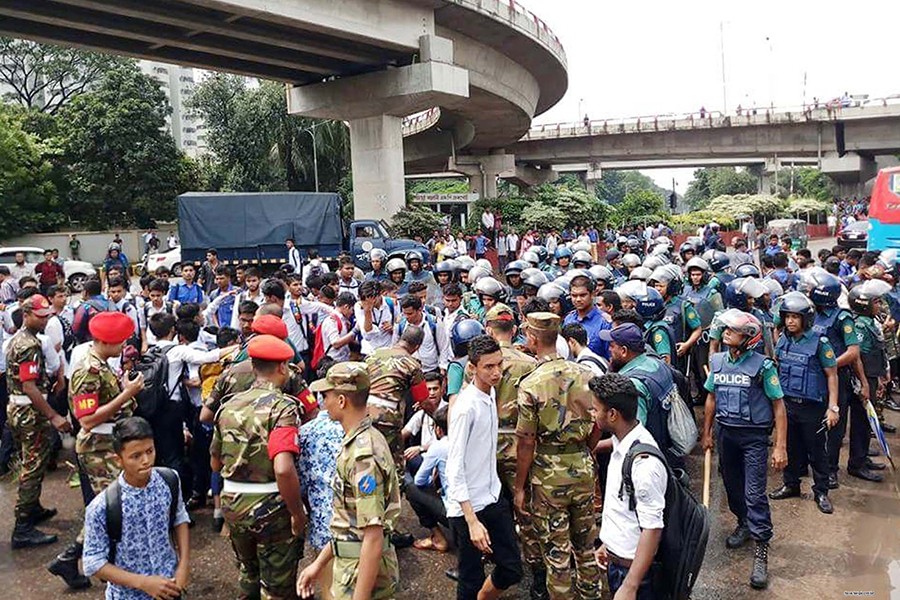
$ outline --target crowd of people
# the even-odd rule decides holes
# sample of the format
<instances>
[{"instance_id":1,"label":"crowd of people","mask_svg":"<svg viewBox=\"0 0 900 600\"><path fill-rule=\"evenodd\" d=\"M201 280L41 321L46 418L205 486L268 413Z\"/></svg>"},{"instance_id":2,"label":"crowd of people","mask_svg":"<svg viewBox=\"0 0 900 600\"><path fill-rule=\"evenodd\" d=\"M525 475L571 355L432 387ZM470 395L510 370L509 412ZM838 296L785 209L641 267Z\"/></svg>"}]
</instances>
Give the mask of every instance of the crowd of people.
<instances>
[{"instance_id":1,"label":"crowd of people","mask_svg":"<svg viewBox=\"0 0 900 600\"><path fill-rule=\"evenodd\" d=\"M122 265L112 262L73 299L58 278L15 277L0 265L0 291L4 416L0 469L18 468L13 549L56 543L39 525L58 513L40 503L43 475L72 437L85 509L84 528L48 567L73 589L87 588L93 575L108 583L107 598L180 598L190 579L189 527L211 503L213 528L229 532L243 598L393 598L402 577L397 549L456 553L457 598L495 598L529 574L531 598L599 598L605 586L615 598L661 598L660 577L680 557L660 551L667 525L665 507L692 448L717 449L719 470L736 527L724 542L730 550L754 542L749 584L765 589L773 521L769 502L801 496L801 479L811 471L814 503L826 515L835 510L829 493L840 486L839 451L849 428L848 475L873 482L883 479L869 433L869 400L888 434L881 410L900 408L889 396L899 371L897 253L791 250L790 240L772 239L757 257L739 237L728 254L714 224L676 248L663 226L617 231L588 227L519 235L495 226L492 234L454 244L436 231L431 266L416 252L397 257L372 249L367 273L343 255L333 271L313 250L301 261L292 239L287 242L287 265L266 277L254 266L228 266L210 248L202 265L185 264L177 281L164 267L132 283ZM419 539L399 529L399 517L409 507L429 534ZM767 467L783 470L783 486L767 492ZM485 248L503 246L498 265L485 258ZM315 559L297 572L304 543Z\"/></svg>"}]
</instances>

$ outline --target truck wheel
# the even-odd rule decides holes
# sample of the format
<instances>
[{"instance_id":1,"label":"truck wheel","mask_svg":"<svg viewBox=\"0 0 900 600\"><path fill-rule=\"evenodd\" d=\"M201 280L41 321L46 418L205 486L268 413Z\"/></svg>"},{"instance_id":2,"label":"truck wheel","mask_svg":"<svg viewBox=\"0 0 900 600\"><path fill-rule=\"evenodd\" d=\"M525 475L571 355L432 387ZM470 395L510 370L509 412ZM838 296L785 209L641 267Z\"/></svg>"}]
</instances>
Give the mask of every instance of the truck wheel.
<instances>
[{"instance_id":1,"label":"truck wheel","mask_svg":"<svg viewBox=\"0 0 900 600\"><path fill-rule=\"evenodd\" d=\"M74 292L83 292L84 284L87 279L86 275L82 273L78 273L73 275L69 278L68 283L70 289Z\"/></svg>"}]
</instances>

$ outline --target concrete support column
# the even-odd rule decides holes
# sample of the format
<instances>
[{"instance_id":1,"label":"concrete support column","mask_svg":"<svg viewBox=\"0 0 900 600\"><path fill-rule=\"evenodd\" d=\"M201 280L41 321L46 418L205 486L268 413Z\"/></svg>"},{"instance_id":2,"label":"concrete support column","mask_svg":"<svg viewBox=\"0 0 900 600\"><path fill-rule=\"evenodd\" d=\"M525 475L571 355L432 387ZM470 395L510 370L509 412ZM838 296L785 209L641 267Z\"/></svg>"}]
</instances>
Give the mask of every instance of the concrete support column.
<instances>
[{"instance_id":1,"label":"concrete support column","mask_svg":"<svg viewBox=\"0 0 900 600\"><path fill-rule=\"evenodd\" d=\"M395 116L382 115L373 117L357 119L349 121L350 130L352 174L354 197L354 218L359 219L378 219L387 218L405 208L405 194L403 140L401 128L402 119Z\"/></svg>"}]
</instances>

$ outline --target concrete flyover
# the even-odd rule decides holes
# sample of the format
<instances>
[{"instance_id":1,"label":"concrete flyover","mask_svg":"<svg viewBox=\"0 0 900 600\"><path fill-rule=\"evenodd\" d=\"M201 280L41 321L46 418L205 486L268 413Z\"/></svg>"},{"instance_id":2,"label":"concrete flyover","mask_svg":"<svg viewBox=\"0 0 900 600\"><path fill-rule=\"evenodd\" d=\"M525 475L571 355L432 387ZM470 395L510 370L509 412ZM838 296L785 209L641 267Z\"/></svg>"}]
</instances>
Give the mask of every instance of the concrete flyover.
<instances>
[{"instance_id":1,"label":"concrete flyover","mask_svg":"<svg viewBox=\"0 0 900 600\"><path fill-rule=\"evenodd\" d=\"M295 114L349 121L351 139L356 216L386 218L405 207L404 170L458 170L474 176L483 193L491 196L499 174L527 179L533 174L501 151L528 133L532 118L551 108L564 94L569 83L563 46L544 23L513 0L153 0L3 0L0 4L0 34L276 80L286 82L288 110Z\"/></svg>"},{"instance_id":2,"label":"concrete flyover","mask_svg":"<svg viewBox=\"0 0 900 600\"><path fill-rule=\"evenodd\" d=\"M840 182L863 183L874 175L876 156L900 153L900 104L883 101L871 101L865 104L842 108L808 108L749 112L728 116L716 113L643 117L613 121L599 121L534 126L520 141L507 148L520 164L551 168L563 165L584 164L596 175L604 168L632 168L758 164L779 165L778 158L815 159L821 168Z\"/></svg>"}]
</instances>

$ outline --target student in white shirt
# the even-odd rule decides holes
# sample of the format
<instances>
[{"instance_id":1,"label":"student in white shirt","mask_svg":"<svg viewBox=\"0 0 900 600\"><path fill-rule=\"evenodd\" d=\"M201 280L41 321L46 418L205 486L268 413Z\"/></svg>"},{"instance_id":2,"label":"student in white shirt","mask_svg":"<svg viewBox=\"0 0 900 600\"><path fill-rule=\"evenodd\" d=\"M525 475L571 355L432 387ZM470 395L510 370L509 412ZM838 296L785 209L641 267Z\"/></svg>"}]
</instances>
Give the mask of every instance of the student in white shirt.
<instances>
[{"instance_id":1,"label":"student in white shirt","mask_svg":"<svg viewBox=\"0 0 900 600\"><path fill-rule=\"evenodd\" d=\"M609 365L608 361L591 350L587 345L587 334L585 329L580 323L570 323L562 327L560 333L560 337L565 340L568 346L570 356L574 357L573 361L590 369L597 376L601 376L605 374L609 371Z\"/></svg>"},{"instance_id":2,"label":"student in white shirt","mask_svg":"<svg viewBox=\"0 0 900 600\"><path fill-rule=\"evenodd\" d=\"M340 294L336 300L336 306L330 317L324 320L321 325L321 338L327 349L325 354L336 362L350 361L350 345L356 338L356 329L351 327L349 319L353 314L356 298L351 294L346 292Z\"/></svg>"},{"instance_id":3,"label":"student in white shirt","mask_svg":"<svg viewBox=\"0 0 900 600\"><path fill-rule=\"evenodd\" d=\"M288 259L287 263L293 268L292 273L302 274L302 264L299 251L295 246L295 242L292 238L288 238L285 242L288 254Z\"/></svg>"},{"instance_id":4,"label":"student in white shirt","mask_svg":"<svg viewBox=\"0 0 900 600\"><path fill-rule=\"evenodd\" d=\"M445 374L449 361L450 352L449 337L445 334L443 322L436 319L432 316L424 314L421 300L417 296L407 295L400 303L401 311L403 316L394 329L392 345L396 345L399 341L403 331L408 324L422 327L425 333L424 341L414 356L421 361L423 373L440 369Z\"/></svg>"},{"instance_id":5,"label":"student in white shirt","mask_svg":"<svg viewBox=\"0 0 900 600\"><path fill-rule=\"evenodd\" d=\"M140 324L137 310L133 302L126 299L127 283L123 277L113 277L108 280L107 294L109 301L109 310L126 314L134 323L135 332L140 331Z\"/></svg>"},{"instance_id":6,"label":"student in white shirt","mask_svg":"<svg viewBox=\"0 0 900 600\"><path fill-rule=\"evenodd\" d=\"M665 465L655 457L637 456L633 462L631 474L634 486L635 511L630 509L628 494L619 495L622 479L622 464L630 448L636 443L646 444L657 447L654 438L637 419L638 392L633 382L626 376L616 373L612 373L591 380L592 410L596 423L605 431L611 433L612 450L608 467L600 534L601 545L595 553L599 566L606 568L611 598L619 591L631 598L655 598L650 570L662 537L664 523L665 495L668 479Z\"/></svg>"},{"instance_id":7,"label":"student in white shirt","mask_svg":"<svg viewBox=\"0 0 900 600\"><path fill-rule=\"evenodd\" d=\"M138 313L142 342L142 353L145 353L149 347L156 344L158 340L149 328L148 324L151 317L156 314L163 313L174 314L174 305L166 299L168 288L168 282L161 279L154 279L149 286L149 292L150 300L144 304L142 308Z\"/></svg>"},{"instance_id":8,"label":"student in white shirt","mask_svg":"<svg viewBox=\"0 0 900 600\"><path fill-rule=\"evenodd\" d=\"M442 399L443 379L439 373L429 372L424 375L429 397L417 405L417 409L400 432L404 447L413 436L420 435L420 445L406 447L404 454L408 474L415 476L421 463L421 455L428 452L430 446L437 438L434 428L434 422L433 415L439 408L448 404Z\"/></svg>"},{"instance_id":9,"label":"student in white shirt","mask_svg":"<svg viewBox=\"0 0 900 600\"><path fill-rule=\"evenodd\" d=\"M380 281L370 280L361 284L359 288L359 301L355 307L355 318L362 335L361 352L367 355L378 349L391 346L394 326L399 319L399 307L397 301L382 296Z\"/></svg>"},{"instance_id":10,"label":"student in white shirt","mask_svg":"<svg viewBox=\"0 0 900 600\"><path fill-rule=\"evenodd\" d=\"M510 231L506 236L506 242L508 250L508 256L511 260L515 260L518 256L517 252L519 243L519 235L514 231Z\"/></svg>"},{"instance_id":11,"label":"student in white shirt","mask_svg":"<svg viewBox=\"0 0 900 600\"><path fill-rule=\"evenodd\" d=\"M347 292L353 294L354 298L359 298L359 292L360 280L354 277L355 269L352 258L344 256L340 261L340 267L338 271L338 275L339 293Z\"/></svg>"},{"instance_id":12,"label":"student in white shirt","mask_svg":"<svg viewBox=\"0 0 900 600\"><path fill-rule=\"evenodd\" d=\"M449 434L449 448L446 466L447 476L447 515L458 551L458 598L496 599L505 590L517 584L523 575L517 536L509 502L501 497L501 485L497 470L496 456L498 428L498 417L494 389L501 379L503 358L499 343L488 336L481 336L469 341L469 360L474 372L473 383L460 392L450 413ZM482 558L489 554L495 567L489 579L485 579Z\"/></svg>"},{"instance_id":13,"label":"student in white shirt","mask_svg":"<svg viewBox=\"0 0 900 600\"><path fill-rule=\"evenodd\" d=\"M265 299L260 288L261 282L261 277L259 271L254 267L246 269L244 279L246 290L241 291L234 295L220 295L215 301L224 301L224 298L232 298L233 304L232 318L229 326L240 331L239 312L239 306L245 301L250 301L255 302L258 306L264 304Z\"/></svg>"},{"instance_id":14,"label":"student in white shirt","mask_svg":"<svg viewBox=\"0 0 900 600\"><path fill-rule=\"evenodd\" d=\"M302 268L302 280L305 285L308 278L313 275L320 276L325 273L329 272L329 266L320 259L317 250L312 249L308 251L308 264Z\"/></svg>"}]
</instances>

